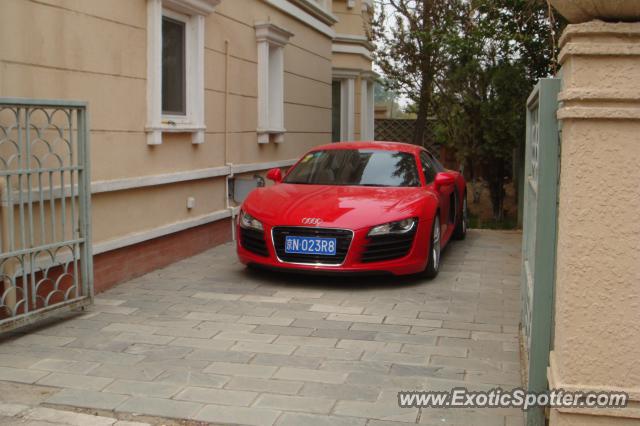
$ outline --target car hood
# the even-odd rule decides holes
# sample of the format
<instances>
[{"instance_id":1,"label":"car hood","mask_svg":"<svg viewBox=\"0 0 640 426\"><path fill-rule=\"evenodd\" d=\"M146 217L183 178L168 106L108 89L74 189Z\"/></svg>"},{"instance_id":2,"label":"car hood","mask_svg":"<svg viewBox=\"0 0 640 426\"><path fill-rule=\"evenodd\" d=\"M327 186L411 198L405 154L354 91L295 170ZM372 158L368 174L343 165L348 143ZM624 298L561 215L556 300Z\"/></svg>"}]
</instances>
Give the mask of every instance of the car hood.
<instances>
[{"instance_id":1,"label":"car hood","mask_svg":"<svg viewBox=\"0 0 640 426\"><path fill-rule=\"evenodd\" d=\"M243 204L243 209L261 221L269 225L299 226L304 225L303 218L320 218L319 226L357 229L419 215L425 198L430 192L421 187L405 187L399 188L381 187L307 185L282 183L266 188L260 188L252 192Z\"/></svg>"}]
</instances>

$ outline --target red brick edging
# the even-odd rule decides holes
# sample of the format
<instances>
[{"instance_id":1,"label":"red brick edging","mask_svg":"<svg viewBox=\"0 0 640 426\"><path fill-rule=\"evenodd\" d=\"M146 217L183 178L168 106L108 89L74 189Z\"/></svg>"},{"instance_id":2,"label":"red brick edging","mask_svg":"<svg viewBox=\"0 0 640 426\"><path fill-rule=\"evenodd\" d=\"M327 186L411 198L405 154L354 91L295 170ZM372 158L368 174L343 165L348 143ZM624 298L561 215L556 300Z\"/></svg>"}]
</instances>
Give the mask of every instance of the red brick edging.
<instances>
[{"instance_id":1,"label":"red brick edging","mask_svg":"<svg viewBox=\"0 0 640 426\"><path fill-rule=\"evenodd\" d=\"M218 221L118 249L103 253L94 256L94 281L95 293L100 293L120 283L147 273L226 242L231 241L230 219L223 219Z\"/></svg>"}]
</instances>

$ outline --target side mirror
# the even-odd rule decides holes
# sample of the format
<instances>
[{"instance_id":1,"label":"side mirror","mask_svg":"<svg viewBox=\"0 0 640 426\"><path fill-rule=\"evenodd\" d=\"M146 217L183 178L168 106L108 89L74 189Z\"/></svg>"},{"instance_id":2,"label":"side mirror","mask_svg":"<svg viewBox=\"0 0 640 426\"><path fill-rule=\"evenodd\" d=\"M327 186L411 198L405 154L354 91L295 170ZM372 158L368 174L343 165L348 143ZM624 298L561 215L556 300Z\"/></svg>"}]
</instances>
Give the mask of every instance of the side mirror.
<instances>
[{"instance_id":1,"label":"side mirror","mask_svg":"<svg viewBox=\"0 0 640 426\"><path fill-rule=\"evenodd\" d=\"M268 171L266 177L276 183L280 183L283 179L282 172L280 168L273 168Z\"/></svg>"},{"instance_id":2,"label":"side mirror","mask_svg":"<svg viewBox=\"0 0 640 426\"><path fill-rule=\"evenodd\" d=\"M436 175L434 183L435 188L438 189L445 186L452 185L455 183L455 178L449 174L444 172L441 172Z\"/></svg>"}]
</instances>

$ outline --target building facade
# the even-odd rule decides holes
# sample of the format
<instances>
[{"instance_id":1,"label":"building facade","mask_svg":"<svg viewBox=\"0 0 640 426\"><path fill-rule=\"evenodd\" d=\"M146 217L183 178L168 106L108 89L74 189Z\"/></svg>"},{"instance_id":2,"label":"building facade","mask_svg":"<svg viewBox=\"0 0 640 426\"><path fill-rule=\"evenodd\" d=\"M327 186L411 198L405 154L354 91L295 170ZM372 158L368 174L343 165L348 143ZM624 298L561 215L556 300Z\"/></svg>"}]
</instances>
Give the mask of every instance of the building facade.
<instances>
[{"instance_id":1,"label":"building facade","mask_svg":"<svg viewBox=\"0 0 640 426\"><path fill-rule=\"evenodd\" d=\"M92 221L96 291L232 239L231 219L237 210L237 197L229 196L238 182L255 181L269 168L290 166L305 150L332 140L372 139L373 135L373 75L367 27L372 13L371 0L63 0L4 0L0 6L0 96L45 99L72 99L88 101L90 118Z\"/></svg>"}]
</instances>

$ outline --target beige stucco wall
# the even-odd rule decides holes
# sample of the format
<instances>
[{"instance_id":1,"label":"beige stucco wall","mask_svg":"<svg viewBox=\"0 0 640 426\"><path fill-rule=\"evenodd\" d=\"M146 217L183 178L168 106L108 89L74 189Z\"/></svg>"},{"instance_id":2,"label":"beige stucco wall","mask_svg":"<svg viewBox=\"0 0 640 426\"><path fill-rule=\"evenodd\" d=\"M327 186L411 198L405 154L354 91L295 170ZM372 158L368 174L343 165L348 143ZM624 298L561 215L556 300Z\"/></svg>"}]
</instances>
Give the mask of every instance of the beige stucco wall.
<instances>
[{"instance_id":1,"label":"beige stucco wall","mask_svg":"<svg viewBox=\"0 0 640 426\"><path fill-rule=\"evenodd\" d=\"M349 8L347 5L347 0L334 0L332 12L338 20L334 27L337 34L348 34L366 36L368 26L366 19L363 18L363 0L355 0L353 7Z\"/></svg>"},{"instance_id":2,"label":"beige stucco wall","mask_svg":"<svg viewBox=\"0 0 640 426\"><path fill-rule=\"evenodd\" d=\"M353 7L347 7L347 0L334 0L332 12L339 21L334 26L337 38L334 42L334 46L362 49L366 52L372 47L365 42L369 35L370 14L363 0L357 0L353 3ZM361 104L362 88L361 84L362 76L370 77L372 66L372 61L370 55L365 56L361 53L349 53L334 51L332 55L332 65L340 73L347 70L361 76L355 78L354 113L354 140L361 140L361 120L362 108ZM362 40L348 39L353 36Z\"/></svg>"},{"instance_id":3,"label":"beige stucco wall","mask_svg":"<svg viewBox=\"0 0 640 426\"><path fill-rule=\"evenodd\" d=\"M361 55L355 54L337 53L333 53L333 57L332 62L334 67L340 69L347 69L359 72L366 72L371 71L372 65L372 61ZM360 116L361 112L361 77L357 77L355 80L355 101L354 106L355 140L361 140L360 136L361 120Z\"/></svg>"},{"instance_id":4,"label":"beige stucco wall","mask_svg":"<svg viewBox=\"0 0 640 426\"><path fill-rule=\"evenodd\" d=\"M625 24L590 23L568 26L563 36L561 56L563 84L560 100L564 102L558 114L562 124L561 143L561 177L560 181L554 345L549 372L550 387L580 390L619 390L629 392L632 402L627 409L574 412L551 410L551 425L621 425L640 424L640 279L640 167L640 49L640 23Z\"/></svg>"},{"instance_id":5,"label":"beige stucco wall","mask_svg":"<svg viewBox=\"0 0 640 426\"><path fill-rule=\"evenodd\" d=\"M100 182L219 167L225 164L225 130L228 134L229 151L226 161L235 164L260 163L294 159L312 146L331 141L331 90L332 66L331 39L299 20L259 0L225 0L205 20L205 121L207 127L204 144L193 146L189 134L165 134L162 145L152 146L146 145L147 99L146 87L147 27L147 0L49 0L35 2L24 0L3 0L0 16L0 96L13 97L74 99L88 100L91 122L92 164L92 181ZM95 193L93 197L94 242L99 243L154 229L215 212L225 208L224 176L134 189ZM286 133L284 143L261 145L257 144L257 49L254 22L268 20L294 33L284 50L284 104ZM225 39L228 43L229 88L225 87ZM190 211L186 207L186 197L196 197L196 207ZM229 112L228 129L224 119L227 108ZM228 89L228 106L224 94Z\"/></svg>"}]
</instances>

